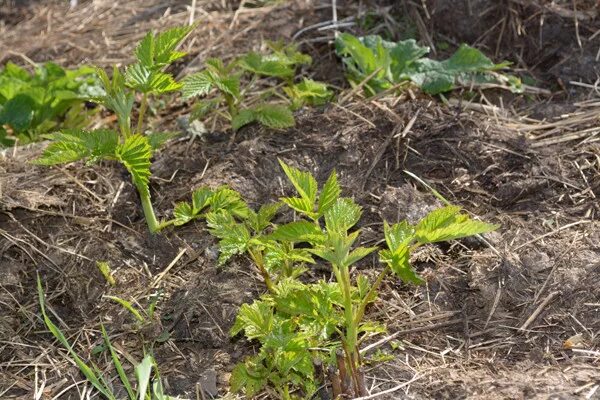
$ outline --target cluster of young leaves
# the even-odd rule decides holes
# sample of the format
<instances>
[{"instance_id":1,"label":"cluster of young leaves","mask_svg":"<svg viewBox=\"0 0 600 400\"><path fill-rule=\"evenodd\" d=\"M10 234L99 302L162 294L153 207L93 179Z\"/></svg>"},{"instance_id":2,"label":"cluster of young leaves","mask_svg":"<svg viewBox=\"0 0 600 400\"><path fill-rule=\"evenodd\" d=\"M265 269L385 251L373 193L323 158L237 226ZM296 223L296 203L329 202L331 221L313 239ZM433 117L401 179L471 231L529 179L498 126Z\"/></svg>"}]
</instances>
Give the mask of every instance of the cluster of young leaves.
<instances>
[{"instance_id":1,"label":"cluster of young leaves","mask_svg":"<svg viewBox=\"0 0 600 400\"><path fill-rule=\"evenodd\" d=\"M144 37L136 49L136 62L126 68L124 73L114 66L111 77L102 69L97 70L104 93L94 96L94 100L115 113L118 121L119 131L108 129L100 129L89 131L78 129L67 129L44 136L52 141L35 163L42 165L51 165L68 163L84 159L90 164L103 159L116 160L126 167L140 196L144 213L150 231L155 232L167 225L157 220L150 200L149 181L151 175L150 166L153 152L169 138L170 134L159 132L146 135L143 131L145 113L148 105L148 96L162 94L180 89L182 85L175 81L171 74L164 72L164 68L186 54L177 50L178 46L194 27L177 27L158 34L150 32ZM142 95L138 116L137 128L132 126L132 114L136 95Z\"/></svg>"},{"instance_id":2,"label":"cluster of young leaves","mask_svg":"<svg viewBox=\"0 0 600 400\"><path fill-rule=\"evenodd\" d=\"M204 71L187 76L183 81L183 98L203 97L209 95L215 88L217 93L215 97L199 100L191 116L195 119L201 119L224 103L227 107L226 117L230 122L233 129L237 130L246 125L255 122L274 129L281 129L293 126L295 122L292 111L306 105L322 105L331 99L332 93L325 84L304 78L302 82L295 84L294 79L298 66L312 63L311 57L301 53L293 46L285 46L280 43L271 43L271 54L264 55L251 51L227 65L220 59L208 59ZM288 85L283 89L289 97L289 104L262 101L252 106L245 106L246 95L260 77L265 78L275 78L283 81ZM242 88L243 73L251 74L251 81ZM273 94L266 91L264 97L269 97Z\"/></svg>"},{"instance_id":3,"label":"cluster of young leaves","mask_svg":"<svg viewBox=\"0 0 600 400\"><path fill-rule=\"evenodd\" d=\"M86 363L77 353L58 326L53 323L46 311L45 298L41 280L38 275L37 285L40 308L44 323L50 332L67 351L70 357L85 377L100 394L109 400L114 400L126 398L130 400L142 400L146 399L163 400L176 400L180 398L165 394L157 364L153 356L149 353L138 363L133 362L136 380L132 381L127 375L124 367L117 353L110 340L105 327L101 326L103 345L98 347L108 352L122 386L126 392L125 397L117 392L112 383L112 379L108 379L100 368L92 362Z\"/></svg>"},{"instance_id":4,"label":"cluster of young leaves","mask_svg":"<svg viewBox=\"0 0 600 400\"><path fill-rule=\"evenodd\" d=\"M379 36L373 35L358 38L344 32L336 40L336 52L343 62L347 70L347 76L350 82L356 85L368 79L364 87L369 96L390 88L402 82L409 81L415 84L425 92L434 95L449 91L459 86L479 86L489 84L503 87L518 93L521 89L521 83L518 78L497 72L511 64L507 62L495 64L480 51L465 44L461 45L451 57L441 62L425 57L429 52L429 48L418 45L413 38L395 43L384 40Z\"/></svg>"},{"instance_id":5,"label":"cluster of young leaves","mask_svg":"<svg viewBox=\"0 0 600 400\"><path fill-rule=\"evenodd\" d=\"M85 106L85 101L101 92L94 68L87 66L83 66L73 70L64 69L58 65L50 62L42 65L36 65L33 74L9 61L0 72L0 146L11 146L18 139L21 144L39 140L40 135L54 129L65 128L81 128L87 123L87 119L94 110L88 110Z\"/></svg>"},{"instance_id":6,"label":"cluster of young leaves","mask_svg":"<svg viewBox=\"0 0 600 400\"><path fill-rule=\"evenodd\" d=\"M355 246L360 232L354 229L361 216L361 209L352 199L341 197L341 190L334 170L319 192L317 180L309 173L299 170L281 162L282 169L296 190L296 196L280 198L280 203L263 205L257 213L244 206L244 212L235 215L224 209L211 211L206 214L209 231L219 239L220 254L219 263L223 264L233 256L246 254L253 260L269 291L253 303L241 307L231 334L236 335L243 332L247 338L260 342L260 351L235 368L230 382L234 390L244 390L249 397L270 386L276 389L280 397L286 399L294 398L290 393L295 388L308 397L320 383L315 381L312 360L319 357L333 364L335 350L341 346L350 357L349 370L359 368L358 345L361 337L368 333L380 332L383 327L363 320L366 306L376 299L377 289L389 270L407 283L421 283L422 280L410 266L410 252L421 245L459 238L492 230L495 226L471 219L456 207L450 206L432 212L413 227L405 221L391 226L384 222L384 229L387 248L379 251L381 261L386 266L374 283L360 275L353 279L350 275L351 266L379 249L375 247ZM305 283L297 278L319 259L331 266L336 282ZM272 221L283 203L297 213L299 218L292 222L277 224ZM316 354L315 348L329 350L322 354Z\"/></svg>"}]
</instances>

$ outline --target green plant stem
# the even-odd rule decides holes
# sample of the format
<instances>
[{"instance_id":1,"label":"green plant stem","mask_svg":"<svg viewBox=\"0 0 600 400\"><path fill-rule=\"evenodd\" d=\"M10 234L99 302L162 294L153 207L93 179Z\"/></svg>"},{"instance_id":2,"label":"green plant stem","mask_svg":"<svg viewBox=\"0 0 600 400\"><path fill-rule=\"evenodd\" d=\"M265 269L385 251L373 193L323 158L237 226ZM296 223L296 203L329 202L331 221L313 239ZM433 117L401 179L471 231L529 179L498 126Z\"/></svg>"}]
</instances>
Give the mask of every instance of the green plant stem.
<instances>
[{"instance_id":1,"label":"green plant stem","mask_svg":"<svg viewBox=\"0 0 600 400\"><path fill-rule=\"evenodd\" d=\"M149 229L151 233L155 233L159 231L162 227L156 218L154 210L152 205L150 196L147 189L141 191L139 187L138 190L145 218Z\"/></svg>"},{"instance_id":2,"label":"green plant stem","mask_svg":"<svg viewBox=\"0 0 600 400\"><path fill-rule=\"evenodd\" d=\"M264 266L264 261L262 252L260 250L250 249L249 248L248 252L253 261L257 267L267 287L268 291L272 294L276 294L275 288L269 274L266 270Z\"/></svg>"},{"instance_id":3,"label":"green plant stem","mask_svg":"<svg viewBox=\"0 0 600 400\"><path fill-rule=\"evenodd\" d=\"M232 120L236 117L239 111L234 97L228 94L224 94L230 116Z\"/></svg>"},{"instance_id":4,"label":"green plant stem","mask_svg":"<svg viewBox=\"0 0 600 400\"><path fill-rule=\"evenodd\" d=\"M139 134L143 134L143 123L146 111L147 111L148 105L148 97L147 93L143 93L143 96L141 101L139 114L138 119L136 132Z\"/></svg>"}]
</instances>

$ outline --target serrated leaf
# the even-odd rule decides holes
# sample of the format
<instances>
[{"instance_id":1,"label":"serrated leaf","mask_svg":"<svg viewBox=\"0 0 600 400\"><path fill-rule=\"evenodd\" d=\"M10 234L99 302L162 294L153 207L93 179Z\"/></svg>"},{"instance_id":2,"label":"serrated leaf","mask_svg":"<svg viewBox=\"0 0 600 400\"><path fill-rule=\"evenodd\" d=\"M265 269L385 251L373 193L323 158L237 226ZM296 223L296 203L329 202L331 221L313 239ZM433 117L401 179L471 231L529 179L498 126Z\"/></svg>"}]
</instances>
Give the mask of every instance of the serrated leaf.
<instances>
[{"instance_id":1,"label":"serrated leaf","mask_svg":"<svg viewBox=\"0 0 600 400\"><path fill-rule=\"evenodd\" d=\"M251 304L244 304L241 306L236 318L235 322L230 331L230 336L235 336L243 331L246 337L251 340L256 339L260 340L265 338L272 330L274 325L274 311L271 305L263 301L258 300Z\"/></svg>"},{"instance_id":2,"label":"serrated leaf","mask_svg":"<svg viewBox=\"0 0 600 400\"><path fill-rule=\"evenodd\" d=\"M144 37L140 42L136 48L135 52L139 63L147 67L152 67L154 64L154 52L155 48L154 39L154 34L150 30Z\"/></svg>"},{"instance_id":3,"label":"serrated leaf","mask_svg":"<svg viewBox=\"0 0 600 400\"><path fill-rule=\"evenodd\" d=\"M44 151L41 157L32 163L42 165L47 165L64 164L88 158L90 163L102 158L113 158L118 145L118 133L112 130L100 129L91 131L77 130L66 130L45 136L52 141Z\"/></svg>"},{"instance_id":4,"label":"serrated leaf","mask_svg":"<svg viewBox=\"0 0 600 400\"><path fill-rule=\"evenodd\" d=\"M185 202L181 202L176 204L173 212L174 216L174 225L179 226L183 225L193 220L196 215L192 207L189 203Z\"/></svg>"},{"instance_id":5,"label":"serrated leaf","mask_svg":"<svg viewBox=\"0 0 600 400\"><path fill-rule=\"evenodd\" d=\"M229 383L232 392L236 393L244 390L247 396L251 397L258 393L268 382L266 372L262 375L253 370L251 373L245 363L241 363L236 365L232 371Z\"/></svg>"},{"instance_id":6,"label":"serrated leaf","mask_svg":"<svg viewBox=\"0 0 600 400\"><path fill-rule=\"evenodd\" d=\"M206 187L202 187L195 190L192 195L193 213L197 214L210 204L210 199L213 195L213 191Z\"/></svg>"},{"instance_id":7,"label":"serrated leaf","mask_svg":"<svg viewBox=\"0 0 600 400\"><path fill-rule=\"evenodd\" d=\"M359 247L350 252L346 260L345 265L345 266L349 266L357 262L368 255L377 250L377 247Z\"/></svg>"},{"instance_id":8,"label":"serrated leaf","mask_svg":"<svg viewBox=\"0 0 600 400\"><path fill-rule=\"evenodd\" d=\"M255 233L261 232L269 226L271 221L281 207L282 203L274 203L262 205L257 213L250 212L248 218L248 223Z\"/></svg>"},{"instance_id":9,"label":"serrated leaf","mask_svg":"<svg viewBox=\"0 0 600 400\"><path fill-rule=\"evenodd\" d=\"M418 223L415 229L415 237L421 243L431 243L456 239L492 231L498 228L498 226L470 219L468 215L460 213L461 208L457 206L448 206L431 212Z\"/></svg>"},{"instance_id":10,"label":"serrated leaf","mask_svg":"<svg viewBox=\"0 0 600 400\"><path fill-rule=\"evenodd\" d=\"M318 187L316 179L308 172L304 172L296 168L287 165L287 164L280 159L279 160L280 165L286 175L301 197L303 199L311 204L310 210L313 210L316 199Z\"/></svg>"},{"instance_id":11,"label":"serrated leaf","mask_svg":"<svg viewBox=\"0 0 600 400\"><path fill-rule=\"evenodd\" d=\"M242 127L255 121L256 118L252 110L248 109L243 109L238 114L233 117L231 122L233 131L237 131Z\"/></svg>"},{"instance_id":12,"label":"serrated leaf","mask_svg":"<svg viewBox=\"0 0 600 400\"><path fill-rule=\"evenodd\" d=\"M398 223L391 226L384 222L384 232L386 243L388 247L392 253L396 253L403 246L407 246L414 238L414 228L407 221L403 221L400 223Z\"/></svg>"},{"instance_id":13,"label":"serrated leaf","mask_svg":"<svg viewBox=\"0 0 600 400\"><path fill-rule=\"evenodd\" d=\"M296 197L287 197L279 199L284 203L294 210L307 216L312 219L318 218L318 214L313 211L314 205L310 200Z\"/></svg>"},{"instance_id":14,"label":"serrated leaf","mask_svg":"<svg viewBox=\"0 0 600 400\"><path fill-rule=\"evenodd\" d=\"M211 210L214 211L224 210L234 216L242 218L247 218L249 214L249 208L238 192L227 187L223 186L215 190L210 199Z\"/></svg>"},{"instance_id":15,"label":"serrated leaf","mask_svg":"<svg viewBox=\"0 0 600 400\"><path fill-rule=\"evenodd\" d=\"M338 182L337 177L336 171L334 169L323 186L320 194L317 209L319 216L321 216L333 206L337 201L341 193L341 189Z\"/></svg>"},{"instance_id":16,"label":"serrated leaf","mask_svg":"<svg viewBox=\"0 0 600 400\"><path fill-rule=\"evenodd\" d=\"M216 76L212 75L212 82L220 91L233 97L237 99L240 97L240 81L239 77L235 75L223 76Z\"/></svg>"},{"instance_id":17,"label":"serrated leaf","mask_svg":"<svg viewBox=\"0 0 600 400\"><path fill-rule=\"evenodd\" d=\"M251 51L239 60L239 65L246 70L259 75L284 78L290 78L295 72L287 65L277 60L270 60L265 58L259 54Z\"/></svg>"},{"instance_id":18,"label":"serrated leaf","mask_svg":"<svg viewBox=\"0 0 600 400\"><path fill-rule=\"evenodd\" d=\"M136 134L129 137L121 144L116 149L115 154L117 158L126 168L132 176L132 180L139 192L143 195L149 196L149 179L151 174L150 170L152 149L146 136Z\"/></svg>"},{"instance_id":19,"label":"serrated leaf","mask_svg":"<svg viewBox=\"0 0 600 400\"><path fill-rule=\"evenodd\" d=\"M340 234L344 234L358 222L362 214L361 207L356 204L352 199L346 198L339 198L331 208L324 214L327 231Z\"/></svg>"},{"instance_id":20,"label":"serrated leaf","mask_svg":"<svg viewBox=\"0 0 600 400\"><path fill-rule=\"evenodd\" d=\"M139 63L128 66L126 73L126 82L128 86L143 93L153 93L160 94L178 90L182 87L182 84L176 82L172 76L172 75L156 70L154 70Z\"/></svg>"},{"instance_id":21,"label":"serrated leaf","mask_svg":"<svg viewBox=\"0 0 600 400\"><path fill-rule=\"evenodd\" d=\"M203 71L195 74L189 75L182 80L182 96L187 99L196 96L202 96L207 95L210 91L212 87L212 80L210 75L208 71Z\"/></svg>"},{"instance_id":22,"label":"serrated leaf","mask_svg":"<svg viewBox=\"0 0 600 400\"><path fill-rule=\"evenodd\" d=\"M274 129L282 129L292 127L296 124L294 118L292 111L286 106L273 104L261 104L251 108L256 121L265 126Z\"/></svg>"},{"instance_id":23,"label":"serrated leaf","mask_svg":"<svg viewBox=\"0 0 600 400\"><path fill-rule=\"evenodd\" d=\"M407 245L400 246L393 254L391 250L381 250L379 253L381 262L387 264L395 275L401 279L406 283L421 284L425 282L413 269L410 264L410 251Z\"/></svg>"},{"instance_id":24,"label":"serrated leaf","mask_svg":"<svg viewBox=\"0 0 600 400\"><path fill-rule=\"evenodd\" d=\"M328 89L327 84L315 81L307 78L303 78L303 82L287 87L282 88L292 102L292 108L296 109L300 108L306 104L313 106L321 106L326 104L333 98L333 92Z\"/></svg>"},{"instance_id":25,"label":"serrated leaf","mask_svg":"<svg viewBox=\"0 0 600 400\"><path fill-rule=\"evenodd\" d=\"M219 242L219 265L222 265L232 257L238 254L243 254L247 249L248 244L251 238L249 231L244 225L236 222L231 214L223 210L209 213L206 218L210 233L215 236L221 239Z\"/></svg>"},{"instance_id":26,"label":"serrated leaf","mask_svg":"<svg viewBox=\"0 0 600 400\"><path fill-rule=\"evenodd\" d=\"M167 65L184 56L187 53L176 51L176 48L195 27L194 24L190 26L176 27L160 33L155 37L155 62L159 65Z\"/></svg>"},{"instance_id":27,"label":"serrated leaf","mask_svg":"<svg viewBox=\"0 0 600 400\"><path fill-rule=\"evenodd\" d=\"M270 239L275 240L294 242L302 242L319 243L325 241L325 236L320 228L313 223L308 221L300 220L301 221L296 221L283 225L278 226L275 230L269 237Z\"/></svg>"}]
</instances>

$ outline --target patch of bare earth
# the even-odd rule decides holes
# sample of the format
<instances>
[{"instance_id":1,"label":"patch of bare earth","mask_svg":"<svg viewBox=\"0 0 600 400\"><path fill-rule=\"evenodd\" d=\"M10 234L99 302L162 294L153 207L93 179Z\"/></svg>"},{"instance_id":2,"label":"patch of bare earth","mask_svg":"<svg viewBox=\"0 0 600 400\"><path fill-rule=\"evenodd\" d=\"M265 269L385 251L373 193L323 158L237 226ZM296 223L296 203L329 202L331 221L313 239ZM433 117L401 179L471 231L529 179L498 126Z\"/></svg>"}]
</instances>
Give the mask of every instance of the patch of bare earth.
<instances>
[{"instance_id":1,"label":"patch of bare earth","mask_svg":"<svg viewBox=\"0 0 600 400\"><path fill-rule=\"evenodd\" d=\"M159 216L169 216L175 202L186 200L196 186L230 184L254 206L290 193L276 158L313 172L323 182L334 167L338 172L345 195L352 196L364 207L362 240L371 243L381 235L381 221L416 220L441 202L412 175L422 179L448 199L483 220L500 224L500 230L485 237L425 248L414 255L414 264L428 284L416 288L388 278L367 317L387 323L388 332L364 343L370 367L366 376L372 393L391 390L378 398L519 399L596 398L600 392L600 144L598 140L600 107L590 75L574 72L578 85L564 71L574 50L583 57L596 57L598 27L595 4L577 1L577 13L570 2L507 1L431 2L372 3L388 25L406 15L414 21L424 43L441 40L479 44L488 54L513 60L555 94L518 96L487 92L475 102L466 102L458 91L445 103L416 94L361 99L358 93L321 109L303 109L296 114L297 127L280 133L249 126L232 138L228 133L213 133L200 140L174 139L153 160L152 196ZM239 258L220 270L215 264L215 242L200 222L156 235L147 234L137 195L124 170L108 161L91 168L80 163L49 169L28 164L43 148L42 144L3 152L0 163L0 398L82 398L90 388L41 321L37 302L36 273L42 277L51 315L81 355L114 376L107 354L91 354L101 342L100 323L105 325L119 353L140 360L144 346L153 348L169 393L195 398L197 391L227 393L230 369L254 350L251 343L227 335L239 306L261 294L265 288L247 259ZM191 2L83 2L71 12L64 3L34 3L19 12L26 19L15 28L0 24L0 61L56 59L68 66L86 60L103 65L127 61L136 42L148 29L188 22ZM190 55L177 69L181 73L199 68L206 56L230 56L259 46L262 39L292 38L300 29L331 19L331 3L293 1L277 6L248 10L230 2L198 1L194 17L202 22L187 45ZM316 60L315 73L341 86L342 71L327 45L334 33L311 28L297 37ZM160 295L155 320L141 328L123 308L102 296L113 295L147 306L155 294ZM175 117L188 112L189 106L175 99L157 113L156 128L172 128ZM118 284L109 287L95 265L98 260L109 262ZM360 13L362 5L338 1L340 19ZM554 32L560 40L542 42L536 54L531 46L540 44L536 25ZM361 266L366 273L377 264L375 257ZM538 25L542 17L561 24ZM394 356L388 361L378 362L383 353ZM320 268L310 274L328 277ZM520 37L516 24L527 28Z\"/></svg>"}]
</instances>

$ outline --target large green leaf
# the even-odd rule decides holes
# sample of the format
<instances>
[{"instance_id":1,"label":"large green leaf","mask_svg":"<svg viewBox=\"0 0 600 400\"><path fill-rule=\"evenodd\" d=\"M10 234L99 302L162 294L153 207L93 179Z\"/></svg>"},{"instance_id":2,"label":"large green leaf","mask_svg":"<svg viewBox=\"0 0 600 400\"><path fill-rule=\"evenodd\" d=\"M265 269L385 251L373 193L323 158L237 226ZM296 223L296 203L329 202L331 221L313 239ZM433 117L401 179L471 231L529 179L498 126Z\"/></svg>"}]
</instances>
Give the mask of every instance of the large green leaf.
<instances>
[{"instance_id":1,"label":"large green leaf","mask_svg":"<svg viewBox=\"0 0 600 400\"><path fill-rule=\"evenodd\" d=\"M52 141L44 151L41 157L33 162L36 164L45 165L65 164L83 159L88 159L91 163L103 158L113 158L118 145L119 134L113 130L100 129L91 131L75 130L66 130L45 136Z\"/></svg>"},{"instance_id":2,"label":"large green leaf","mask_svg":"<svg viewBox=\"0 0 600 400\"><path fill-rule=\"evenodd\" d=\"M349 80L357 85L371 75L370 79L365 85L365 90L371 95L390 88L394 85L408 80L414 83L428 93L436 94L451 90L460 84L467 84L494 83L514 91L520 91L518 78L491 73L509 65L509 63L495 64L480 51L466 45L462 45L449 60L438 61L423 57L430 51L427 47L420 46L412 39L395 43L386 41L377 36L368 36L357 38L349 34L340 34L336 40L336 50L346 66Z\"/></svg>"},{"instance_id":3,"label":"large green leaf","mask_svg":"<svg viewBox=\"0 0 600 400\"><path fill-rule=\"evenodd\" d=\"M30 96L23 94L18 94L5 103L0 111L0 125L8 125L18 133L25 131L30 128L33 118L36 105L32 98Z\"/></svg>"}]
</instances>

